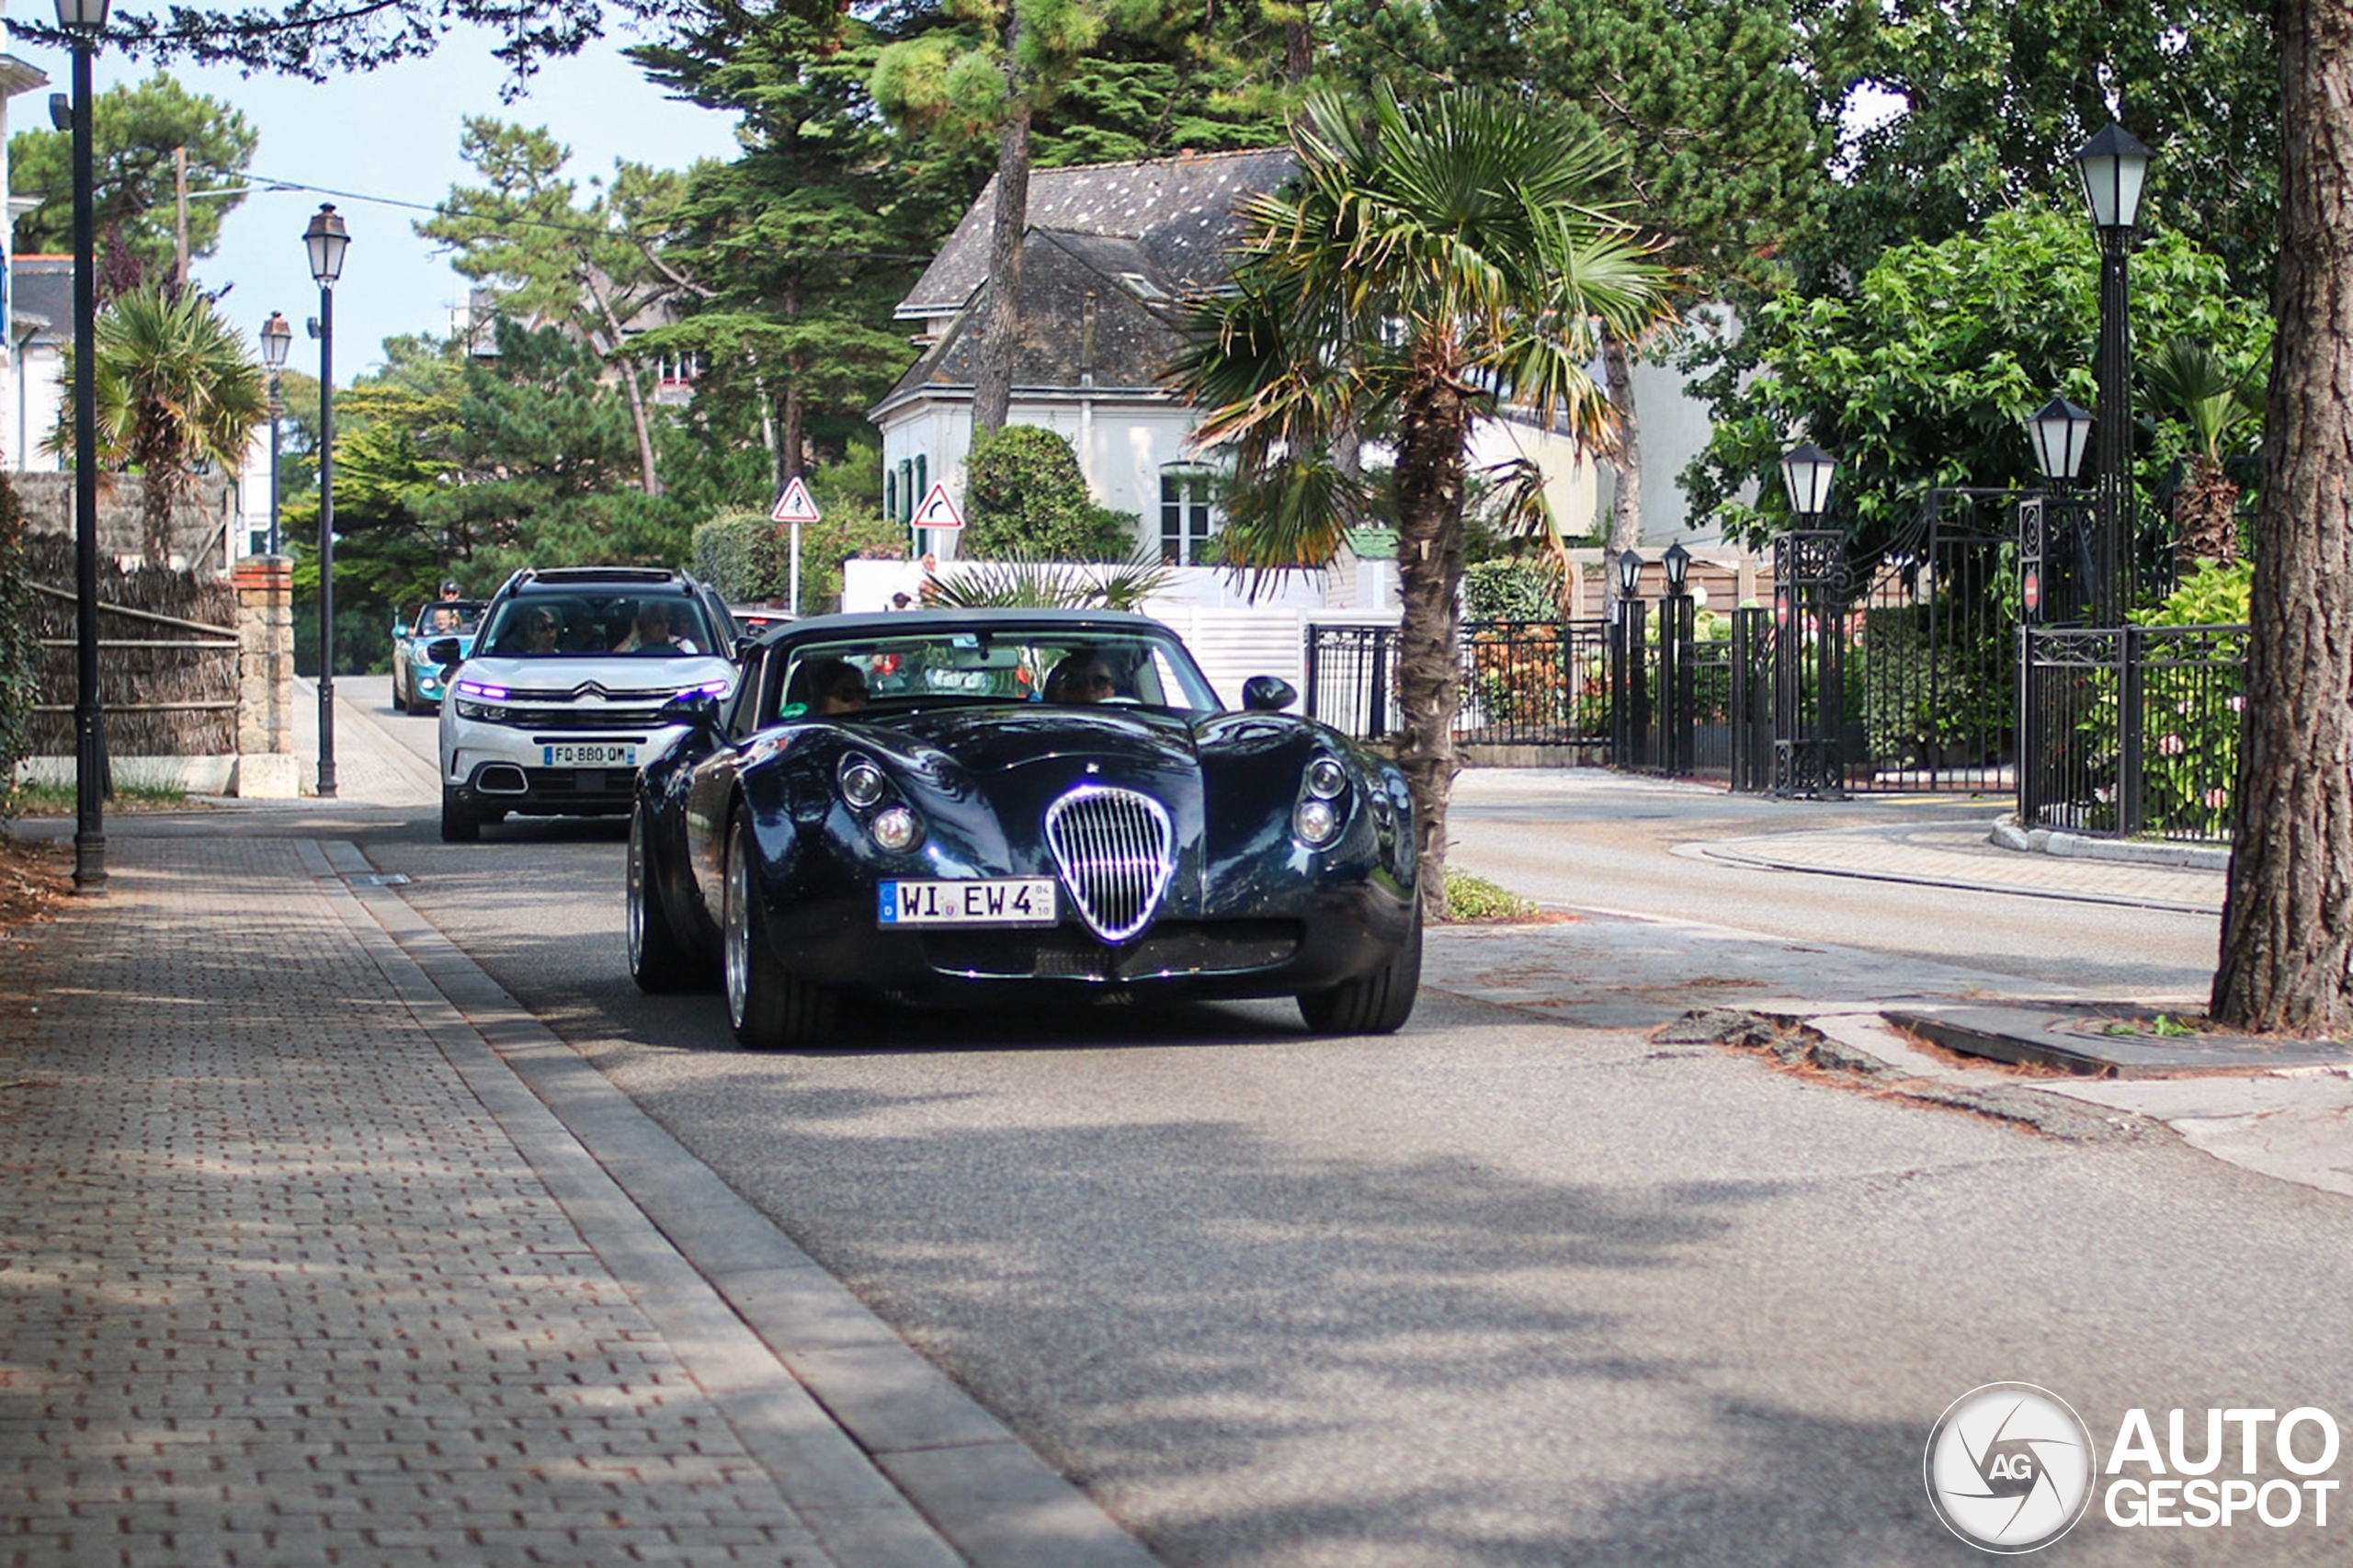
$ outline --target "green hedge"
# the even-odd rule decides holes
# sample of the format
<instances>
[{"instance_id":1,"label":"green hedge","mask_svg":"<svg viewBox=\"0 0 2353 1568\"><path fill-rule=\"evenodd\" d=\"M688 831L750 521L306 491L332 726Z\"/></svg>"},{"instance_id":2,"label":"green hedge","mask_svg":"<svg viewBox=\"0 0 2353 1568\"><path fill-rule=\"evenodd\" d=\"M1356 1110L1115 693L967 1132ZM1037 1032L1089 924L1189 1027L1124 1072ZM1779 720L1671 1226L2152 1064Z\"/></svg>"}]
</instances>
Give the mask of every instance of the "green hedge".
<instances>
[{"instance_id":1,"label":"green hedge","mask_svg":"<svg viewBox=\"0 0 2353 1568\"><path fill-rule=\"evenodd\" d=\"M1010 426L975 440L967 457L966 529L958 553L976 559L1016 557L1035 561L1106 562L1129 561L1138 550L1137 518L1094 504L1072 447L1063 437L1039 426Z\"/></svg>"},{"instance_id":2,"label":"green hedge","mask_svg":"<svg viewBox=\"0 0 2353 1568\"><path fill-rule=\"evenodd\" d=\"M38 697L36 678L37 646L31 591L24 550L25 523L23 507L12 484L0 473L0 803L12 797L16 765L28 754L32 707Z\"/></svg>"},{"instance_id":3,"label":"green hedge","mask_svg":"<svg viewBox=\"0 0 2353 1568\"><path fill-rule=\"evenodd\" d=\"M789 574L789 546L779 527L757 510L722 513L694 529L691 543L693 574L712 586L730 603L756 602L780 589Z\"/></svg>"}]
</instances>

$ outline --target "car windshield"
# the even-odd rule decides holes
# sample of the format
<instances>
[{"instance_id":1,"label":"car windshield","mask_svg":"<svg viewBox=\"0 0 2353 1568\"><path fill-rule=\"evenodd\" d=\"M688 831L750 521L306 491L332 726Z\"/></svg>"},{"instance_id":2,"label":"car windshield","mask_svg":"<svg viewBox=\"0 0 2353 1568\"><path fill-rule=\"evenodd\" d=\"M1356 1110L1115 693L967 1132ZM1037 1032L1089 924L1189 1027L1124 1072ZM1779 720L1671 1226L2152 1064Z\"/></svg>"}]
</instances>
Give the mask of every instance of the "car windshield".
<instances>
[{"instance_id":1,"label":"car windshield","mask_svg":"<svg viewBox=\"0 0 2353 1568\"><path fill-rule=\"evenodd\" d=\"M521 594L498 605L478 651L496 656L551 657L628 656L670 657L726 651L727 643L711 636L700 603L685 594Z\"/></svg>"},{"instance_id":2,"label":"car windshield","mask_svg":"<svg viewBox=\"0 0 2353 1568\"><path fill-rule=\"evenodd\" d=\"M414 624L415 636L433 637L471 634L478 630L483 607L480 601L445 601L429 602L420 609Z\"/></svg>"},{"instance_id":3,"label":"car windshield","mask_svg":"<svg viewBox=\"0 0 2353 1568\"><path fill-rule=\"evenodd\" d=\"M1188 653L1173 637L1144 632L1010 627L1001 631L966 629L871 636L800 644L791 650L775 720L956 703L1105 704L1193 712L1217 711L1221 704Z\"/></svg>"}]
</instances>

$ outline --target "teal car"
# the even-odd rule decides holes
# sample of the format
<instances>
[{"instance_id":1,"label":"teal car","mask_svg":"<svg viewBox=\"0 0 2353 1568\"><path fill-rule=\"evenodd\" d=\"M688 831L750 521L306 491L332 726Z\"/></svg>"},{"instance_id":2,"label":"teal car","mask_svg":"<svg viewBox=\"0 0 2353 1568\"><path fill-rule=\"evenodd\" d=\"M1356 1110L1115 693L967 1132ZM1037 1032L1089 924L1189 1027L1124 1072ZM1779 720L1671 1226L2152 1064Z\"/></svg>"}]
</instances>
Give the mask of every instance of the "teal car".
<instances>
[{"instance_id":1,"label":"teal car","mask_svg":"<svg viewBox=\"0 0 2353 1568\"><path fill-rule=\"evenodd\" d=\"M426 649L435 640L454 636L459 640L460 659L471 654L484 605L483 601L442 599L425 602L415 611L395 618L392 630L393 647L392 698L395 707L410 714L438 713L444 694L443 667L429 657Z\"/></svg>"}]
</instances>

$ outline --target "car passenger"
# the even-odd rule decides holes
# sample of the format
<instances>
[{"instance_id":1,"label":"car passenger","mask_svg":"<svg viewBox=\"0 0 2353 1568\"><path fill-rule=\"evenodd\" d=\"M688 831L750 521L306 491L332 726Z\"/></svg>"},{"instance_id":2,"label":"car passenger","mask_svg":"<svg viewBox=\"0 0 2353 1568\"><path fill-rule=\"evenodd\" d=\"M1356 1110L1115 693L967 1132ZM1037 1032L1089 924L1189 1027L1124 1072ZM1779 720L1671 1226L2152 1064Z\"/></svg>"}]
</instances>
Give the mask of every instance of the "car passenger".
<instances>
[{"instance_id":1,"label":"car passenger","mask_svg":"<svg viewBox=\"0 0 2353 1568\"><path fill-rule=\"evenodd\" d=\"M1106 659L1096 650L1081 649L1064 657L1048 676L1043 693L1046 701L1067 703L1095 703L1104 701L1117 692L1118 681Z\"/></svg>"},{"instance_id":2,"label":"car passenger","mask_svg":"<svg viewBox=\"0 0 2353 1568\"><path fill-rule=\"evenodd\" d=\"M870 698L863 674L845 660L828 657L810 660L796 668L791 678L782 716L788 718L809 714L829 716L863 710Z\"/></svg>"},{"instance_id":3,"label":"car passenger","mask_svg":"<svg viewBox=\"0 0 2353 1568\"><path fill-rule=\"evenodd\" d=\"M543 607L529 611L523 623L521 653L527 654L550 654L559 651L560 625L554 612Z\"/></svg>"},{"instance_id":4,"label":"car passenger","mask_svg":"<svg viewBox=\"0 0 2353 1568\"><path fill-rule=\"evenodd\" d=\"M672 635L669 607L661 601L649 599L640 601L631 631L612 650L618 653L646 652L690 654L700 652L690 641Z\"/></svg>"}]
</instances>

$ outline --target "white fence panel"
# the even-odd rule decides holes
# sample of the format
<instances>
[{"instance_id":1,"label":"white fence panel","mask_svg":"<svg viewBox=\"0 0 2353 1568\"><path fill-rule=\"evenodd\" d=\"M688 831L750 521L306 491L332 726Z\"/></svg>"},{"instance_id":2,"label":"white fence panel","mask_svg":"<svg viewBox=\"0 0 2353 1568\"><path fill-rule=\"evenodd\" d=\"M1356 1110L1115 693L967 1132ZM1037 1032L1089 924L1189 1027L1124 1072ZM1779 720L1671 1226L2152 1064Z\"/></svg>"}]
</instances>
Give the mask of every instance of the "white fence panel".
<instances>
[{"instance_id":1,"label":"white fence panel","mask_svg":"<svg viewBox=\"0 0 2353 1568\"><path fill-rule=\"evenodd\" d=\"M1289 608L1215 608L1154 599L1144 607L1146 612L1180 634L1228 709L1240 709L1243 684L1253 675L1273 675L1300 688L1305 679L1302 611Z\"/></svg>"}]
</instances>

